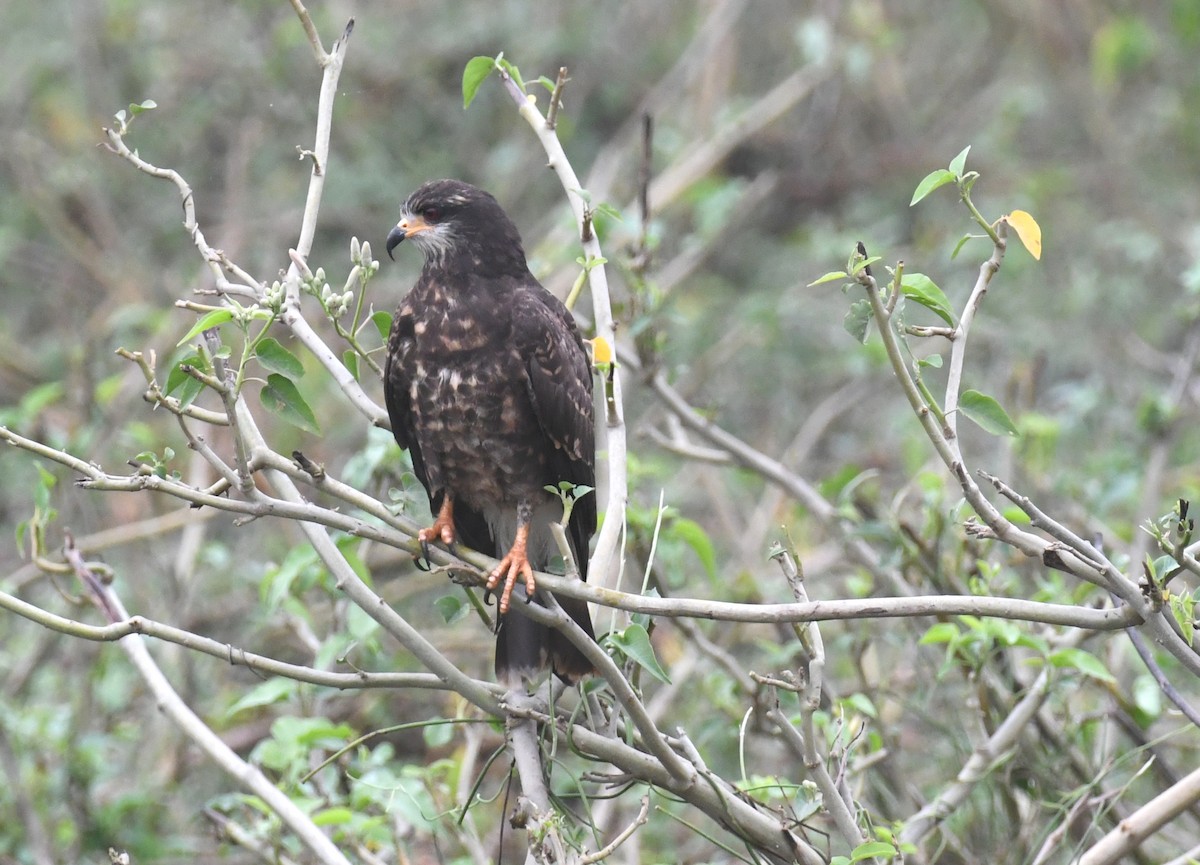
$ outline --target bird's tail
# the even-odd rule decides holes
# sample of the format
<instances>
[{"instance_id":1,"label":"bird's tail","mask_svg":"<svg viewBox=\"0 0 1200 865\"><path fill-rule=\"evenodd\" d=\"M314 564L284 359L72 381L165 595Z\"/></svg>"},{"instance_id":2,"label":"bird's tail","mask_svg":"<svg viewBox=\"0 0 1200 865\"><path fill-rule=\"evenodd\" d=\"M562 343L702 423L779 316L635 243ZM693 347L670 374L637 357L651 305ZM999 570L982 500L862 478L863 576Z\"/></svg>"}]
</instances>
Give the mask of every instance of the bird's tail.
<instances>
[{"instance_id":1,"label":"bird's tail","mask_svg":"<svg viewBox=\"0 0 1200 865\"><path fill-rule=\"evenodd\" d=\"M562 679L572 684L595 671L593 665L563 633L540 624L510 608L508 613L499 617L495 657L495 669L498 682L510 688L519 686L524 679L536 679L548 666ZM459 541L476 550L492 550L496 558L503 558L508 552L516 531L515 509L505 508L486 515L455 501L454 519ZM562 514L556 504L534 509L527 550L531 566L537 571L546 571L557 556L557 547L548 525ZM555 595L565 612L595 641L595 637L587 602ZM568 536L581 577L587 580L587 533L574 517ZM525 589L519 580L513 590L512 606L525 603Z\"/></svg>"},{"instance_id":2,"label":"bird's tail","mask_svg":"<svg viewBox=\"0 0 1200 865\"><path fill-rule=\"evenodd\" d=\"M549 665L553 672L566 682L573 684L585 676L595 672L594 666L565 634L537 623L511 608L508 614L501 616L497 636L495 664L497 680L511 687L520 683L523 678L534 678ZM528 552L531 565L535 570L546 571L555 557L557 548L550 533L547 520L536 511L531 525ZM595 635L587 603L581 600L555 595L557 600L567 614L595 641ZM587 548L580 550L578 539L569 534L573 554L582 578L587 580ZM506 554L512 537L510 531L495 531L495 555L499 558ZM519 581L513 596L513 605L525 602L523 587Z\"/></svg>"},{"instance_id":3,"label":"bird's tail","mask_svg":"<svg viewBox=\"0 0 1200 865\"><path fill-rule=\"evenodd\" d=\"M594 666L579 649L561 632L538 623L510 608L510 612L500 617L496 644L495 667L498 681L510 687L516 686L524 679L534 678L549 665L555 674L571 685L595 671ZM564 610L593 641L595 636L586 601L555 595ZM523 586L518 582L513 595L513 605L525 602ZM546 571L549 562L536 560L531 555L531 564L535 570ZM586 551L583 558L577 557L581 571L586 570ZM496 557L503 557L507 549L496 549Z\"/></svg>"},{"instance_id":4,"label":"bird's tail","mask_svg":"<svg viewBox=\"0 0 1200 865\"><path fill-rule=\"evenodd\" d=\"M566 682L573 684L585 676L596 672L593 664L561 631L550 629L548 646L552 670ZM596 640L587 601L555 595L565 612L578 624L592 641ZM588 550L574 553L580 572L581 579L586 580Z\"/></svg>"}]
</instances>

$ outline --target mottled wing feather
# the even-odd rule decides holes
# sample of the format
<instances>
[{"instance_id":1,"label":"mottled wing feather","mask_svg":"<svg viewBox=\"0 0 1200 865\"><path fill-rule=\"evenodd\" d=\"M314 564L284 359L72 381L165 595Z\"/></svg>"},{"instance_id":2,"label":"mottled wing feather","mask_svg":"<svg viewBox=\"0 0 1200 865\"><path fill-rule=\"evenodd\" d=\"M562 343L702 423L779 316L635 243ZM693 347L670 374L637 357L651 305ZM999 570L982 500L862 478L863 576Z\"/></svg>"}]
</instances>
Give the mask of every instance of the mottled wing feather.
<instances>
[{"instance_id":1,"label":"mottled wing feather","mask_svg":"<svg viewBox=\"0 0 1200 865\"><path fill-rule=\"evenodd\" d=\"M588 461L594 447L592 415L592 381L582 340L570 312L552 295L539 287L518 291L514 299L513 332L527 363L531 390L540 425L556 446L565 450L574 460Z\"/></svg>"},{"instance_id":2,"label":"mottled wing feather","mask_svg":"<svg viewBox=\"0 0 1200 865\"><path fill-rule=\"evenodd\" d=\"M411 379L408 367L409 353L416 351L413 314L403 303L396 313L389 336L384 372L384 397L394 437L401 448L408 450L416 477L425 489L429 498L431 511L435 514L440 510L445 490L432 488L421 446L419 408L413 404L411 397ZM482 514L456 500L454 512L457 541L472 549L487 552L493 551L495 544L485 518Z\"/></svg>"},{"instance_id":3,"label":"mottled wing feather","mask_svg":"<svg viewBox=\"0 0 1200 865\"><path fill-rule=\"evenodd\" d=\"M540 429L546 437L548 473L556 481L567 481L576 485L595 486L592 379L586 351L571 312L556 298L536 284L516 290L512 307L512 334L526 365L528 394ZM544 640L554 672L571 683L594 671L592 665L562 633L554 630L535 630L532 621L505 623L505 627L517 626L526 632L524 641ZM568 528L581 578L587 580L589 541L596 528L596 493L590 492L576 501ZM595 635L586 602L559 596L558 600L566 612L594 641ZM498 673L516 649L501 650L502 642L497 647ZM514 644L523 638L515 635Z\"/></svg>"},{"instance_id":4,"label":"mottled wing feather","mask_svg":"<svg viewBox=\"0 0 1200 865\"><path fill-rule=\"evenodd\" d=\"M389 337L384 373L384 396L393 435L400 447L409 450L416 475L428 492L427 476L416 433L416 421L410 396L411 380L405 366L406 353L413 350L414 341L413 320L411 313L402 306L395 315Z\"/></svg>"},{"instance_id":5,"label":"mottled wing feather","mask_svg":"<svg viewBox=\"0 0 1200 865\"><path fill-rule=\"evenodd\" d=\"M550 468L555 478L578 485L595 486L592 378L583 344L571 313L552 295L539 288L518 292L513 308L513 333L526 361L529 394L540 426L553 449L550 455ZM572 515L571 531L580 559L587 559L587 545L596 524L596 500L593 492L578 500ZM586 561L580 561L581 570L586 567Z\"/></svg>"}]
</instances>

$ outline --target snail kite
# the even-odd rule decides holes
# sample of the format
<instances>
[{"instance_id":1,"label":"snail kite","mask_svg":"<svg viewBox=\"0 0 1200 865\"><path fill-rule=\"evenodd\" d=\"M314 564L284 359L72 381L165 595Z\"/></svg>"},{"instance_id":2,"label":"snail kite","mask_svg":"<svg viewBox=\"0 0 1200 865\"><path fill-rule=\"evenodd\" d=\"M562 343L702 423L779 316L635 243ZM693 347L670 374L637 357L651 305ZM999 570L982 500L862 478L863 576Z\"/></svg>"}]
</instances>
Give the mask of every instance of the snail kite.
<instances>
[{"instance_id":1,"label":"snail kite","mask_svg":"<svg viewBox=\"0 0 1200 865\"><path fill-rule=\"evenodd\" d=\"M397 308L388 342L384 384L387 409L397 443L410 452L415 472L427 492L435 521L418 536L422 542L460 543L502 559L486 583L500 592L495 670L500 681L513 686L549 665L562 679L573 682L594 670L590 662L560 633L508 611L515 585L522 584L526 598L536 600L534 570L546 570L559 551L548 526L562 518L561 499L544 488L565 481L575 485L595 486L592 376L583 343L570 311L530 274L518 231L492 195L457 179L422 184L403 204L401 220L386 237L388 255L404 240L411 240L425 256L421 276ZM588 543L596 527L595 496L586 494L575 502L567 532L581 576L586 579ZM586 602L560 597L564 610L594 639Z\"/></svg>"}]
</instances>

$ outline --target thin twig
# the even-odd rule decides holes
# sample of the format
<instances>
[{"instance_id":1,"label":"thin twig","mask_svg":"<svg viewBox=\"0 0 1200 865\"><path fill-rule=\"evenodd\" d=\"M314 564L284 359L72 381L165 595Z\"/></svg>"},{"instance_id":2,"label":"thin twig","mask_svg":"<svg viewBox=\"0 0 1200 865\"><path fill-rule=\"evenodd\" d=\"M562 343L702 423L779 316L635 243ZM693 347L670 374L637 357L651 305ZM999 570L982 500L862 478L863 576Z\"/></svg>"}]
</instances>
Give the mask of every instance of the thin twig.
<instances>
[{"instance_id":1,"label":"thin twig","mask_svg":"<svg viewBox=\"0 0 1200 865\"><path fill-rule=\"evenodd\" d=\"M551 574L539 574L538 579L549 591L608 607L660 616L751 622L792 622L863 618L885 618L954 615L992 616L1099 630L1118 630L1139 622L1143 611L1126 606L1116 610L1102 610L1008 598L945 595L925 597L848 599L793 604L747 604L680 598L663 599L626 593ZM417 525L394 516L391 521L403 527L404 535L391 527L378 525L303 500L297 493L295 498L277 498L255 491L249 501L208 494L175 480L147 473L126 477L113 476L68 454L24 438L0 426L0 439L87 473L79 485L92 489L120 491L157 490L190 502L250 516L269 516L337 529L419 554L420 546L414 539ZM476 568L479 584L496 560L481 554L464 552L459 555L433 550L436 563ZM271 453L264 443L256 452L256 464L269 465L276 476L287 479L291 490L291 474L307 477L290 459Z\"/></svg>"},{"instance_id":2,"label":"thin twig","mask_svg":"<svg viewBox=\"0 0 1200 865\"><path fill-rule=\"evenodd\" d=\"M951 341L951 351L943 409L948 437L954 439L957 435L957 419L962 375L968 337L974 317L988 290L992 279L1001 267L1006 247L1007 221L1001 220L997 230L997 241L994 245L992 255L980 265L979 275L953 334L949 337Z\"/></svg>"},{"instance_id":3,"label":"thin twig","mask_svg":"<svg viewBox=\"0 0 1200 865\"><path fill-rule=\"evenodd\" d=\"M685 760L672 750L648 714L633 688L609 655L564 612L553 593L542 593L543 609L534 604L516 605L520 613L559 630L579 649L608 684L614 696L628 715L647 748L677 781L691 782L692 771Z\"/></svg>"},{"instance_id":4,"label":"thin twig","mask_svg":"<svg viewBox=\"0 0 1200 865\"><path fill-rule=\"evenodd\" d=\"M998 761L1017 744L1017 739L1036 715L1049 693L1053 668L1047 664L1026 693L991 736L977 747L959 772L955 780L928 804L905 821L900 837L901 842L916 844L922 840L947 817L957 810Z\"/></svg>"},{"instance_id":5,"label":"thin twig","mask_svg":"<svg viewBox=\"0 0 1200 865\"><path fill-rule=\"evenodd\" d=\"M317 858L326 865L350 865L349 861L314 823L310 817L283 792L266 778L256 766L243 760L209 727L190 709L175 690L152 657L143 639L134 633L120 640L120 645L153 694L156 705L189 740L197 746L218 766L251 793L261 799ZM109 586L104 591L105 602L121 620L131 618L122 603Z\"/></svg>"},{"instance_id":6,"label":"thin twig","mask_svg":"<svg viewBox=\"0 0 1200 865\"><path fill-rule=\"evenodd\" d=\"M766 718L772 722L784 738L802 758L808 771L821 791L823 803L848 848L853 849L865 840L853 814L824 762L818 756L811 736L803 737L777 707L766 712Z\"/></svg>"},{"instance_id":7,"label":"thin twig","mask_svg":"<svg viewBox=\"0 0 1200 865\"><path fill-rule=\"evenodd\" d=\"M96 642L116 642L130 635L140 635L179 645L235 666L243 666L261 673L341 690L412 688L422 690L448 690L447 684L432 674L414 673L332 672L281 661L141 616L134 616L99 626L63 617L4 592L0 592L0 608L21 616L54 632ZM498 695L500 688L480 681L481 686L491 689Z\"/></svg>"},{"instance_id":8,"label":"thin twig","mask_svg":"<svg viewBox=\"0 0 1200 865\"><path fill-rule=\"evenodd\" d=\"M215 827L217 837L251 852L267 865L298 865L295 859L281 853L275 845L269 843L264 839L257 836L223 814L211 808L205 808L203 814Z\"/></svg>"},{"instance_id":9,"label":"thin twig","mask_svg":"<svg viewBox=\"0 0 1200 865\"><path fill-rule=\"evenodd\" d=\"M1200 729L1200 713L1169 680L1165 672L1155 659L1153 653L1142 634L1135 628L1129 628L1126 632L1137 653L1162 692L1194 726Z\"/></svg>"},{"instance_id":10,"label":"thin twig","mask_svg":"<svg viewBox=\"0 0 1200 865\"><path fill-rule=\"evenodd\" d=\"M595 852L584 857L580 861L580 865L589 865L606 860L627 840L633 835L636 830L647 823L649 807L649 794L644 794L641 800L639 812L631 823L615 837L611 842Z\"/></svg>"},{"instance_id":11,"label":"thin twig","mask_svg":"<svg viewBox=\"0 0 1200 865\"><path fill-rule=\"evenodd\" d=\"M569 80L567 76L567 67L563 66L559 68L555 84L550 99L546 116L546 124L550 130L556 129L558 113L562 103L563 90Z\"/></svg>"},{"instance_id":12,"label":"thin twig","mask_svg":"<svg viewBox=\"0 0 1200 865\"><path fill-rule=\"evenodd\" d=\"M294 10L299 18L314 54L314 58L319 66L324 67L328 56L323 46L319 35L308 11L300 0L290 0Z\"/></svg>"},{"instance_id":13,"label":"thin twig","mask_svg":"<svg viewBox=\"0 0 1200 865\"><path fill-rule=\"evenodd\" d=\"M1193 806L1200 797L1200 769L1196 769L1177 783L1164 791L1121 821L1119 825L1077 859L1077 865L1109 865L1122 861L1147 838L1187 809Z\"/></svg>"},{"instance_id":14,"label":"thin twig","mask_svg":"<svg viewBox=\"0 0 1200 865\"><path fill-rule=\"evenodd\" d=\"M870 571L877 580L888 585L897 593L912 594L912 588L897 570L883 565L877 552L860 538L851 527L844 525L835 507L818 492L814 486L776 460L753 448L704 416L688 403L667 381L666 376L660 373L651 378L650 386L669 410L675 414L683 425L718 447L724 449L740 464L754 471L795 498L820 521L824 528L838 539L854 561Z\"/></svg>"},{"instance_id":15,"label":"thin twig","mask_svg":"<svg viewBox=\"0 0 1200 865\"><path fill-rule=\"evenodd\" d=\"M516 104L520 115L534 131L548 158L548 163L559 179L579 229L585 259L595 263L587 272L593 303L593 318L596 334L615 348L617 343L606 274L601 246L594 232L584 233L590 208L582 195L582 185L553 129L541 114L532 100L524 96L505 71L500 70L500 78ZM600 430L604 437L596 443L607 455L604 480L595 494L605 493L603 517L592 555L590 571L603 583L609 580L613 560L616 555L627 497L627 452L622 390L622 376L614 357L608 382L610 393L606 423Z\"/></svg>"}]
</instances>

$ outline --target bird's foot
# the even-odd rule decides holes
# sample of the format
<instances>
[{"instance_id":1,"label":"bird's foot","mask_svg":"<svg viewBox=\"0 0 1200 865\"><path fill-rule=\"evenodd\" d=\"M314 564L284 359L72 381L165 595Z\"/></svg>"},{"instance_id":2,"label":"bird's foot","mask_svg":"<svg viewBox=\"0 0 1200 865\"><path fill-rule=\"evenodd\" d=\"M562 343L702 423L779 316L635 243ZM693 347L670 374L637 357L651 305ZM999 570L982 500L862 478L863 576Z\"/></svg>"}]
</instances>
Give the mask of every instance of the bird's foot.
<instances>
[{"instance_id":1,"label":"bird's foot","mask_svg":"<svg viewBox=\"0 0 1200 865\"><path fill-rule=\"evenodd\" d=\"M488 592L493 591L502 584L498 606L500 615L508 613L511 596L518 578L524 578L527 602L533 599L536 588L534 573L523 545L519 546L514 545L513 549L503 558L489 576L486 585Z\"/></svg>"},{"instance_id":2,"label":"bird's foot","mask_svg":"<svg viewBox=\"0 0 1200 865\"><path fill-rule=\"evenodd\" d=\"M456 543L456 531L451 513L447 513L447 509L442 509L432 526L420 530L417 536L424 558L428 561L430 560L429 545L440 541L449 549Z\"/></svg>"}]
</instances>

